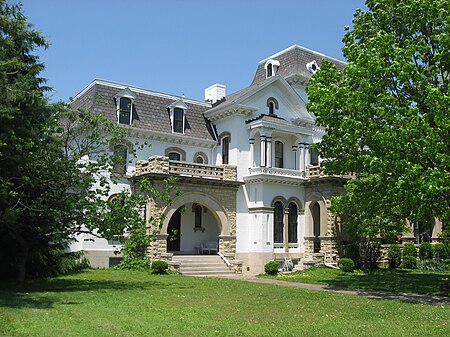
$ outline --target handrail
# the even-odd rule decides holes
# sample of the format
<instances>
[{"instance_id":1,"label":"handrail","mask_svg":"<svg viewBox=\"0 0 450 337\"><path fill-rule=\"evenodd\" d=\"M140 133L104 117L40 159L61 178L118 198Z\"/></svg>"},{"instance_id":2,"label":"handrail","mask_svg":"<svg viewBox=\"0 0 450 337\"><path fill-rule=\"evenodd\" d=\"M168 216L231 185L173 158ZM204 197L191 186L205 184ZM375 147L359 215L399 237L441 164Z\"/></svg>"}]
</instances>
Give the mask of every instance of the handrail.
<instances>
[{"instance_id":1,"label":"handrail","mask_svg":"<svg viewBox=\"0 0 450 337\"><path fill-rule=\"evenodd\" d=\"M218 254L228 267L231 267L231 264L225 257L221 252L216 253Z\"/></svg>"}]
</instances>

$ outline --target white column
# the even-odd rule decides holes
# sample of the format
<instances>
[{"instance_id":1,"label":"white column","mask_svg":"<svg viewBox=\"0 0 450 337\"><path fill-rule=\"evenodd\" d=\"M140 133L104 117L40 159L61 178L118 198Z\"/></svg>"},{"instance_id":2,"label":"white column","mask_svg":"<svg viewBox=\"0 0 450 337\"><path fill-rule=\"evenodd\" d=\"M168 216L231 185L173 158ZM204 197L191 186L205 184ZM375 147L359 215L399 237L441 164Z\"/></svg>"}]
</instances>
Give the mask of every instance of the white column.
<instances>
[{"instance_id":1,"label":"white column","mask_svg":"<svg viewBox=\"0 0 450 337\"><path fill-rule=\"evenodd\" d=\"M305 170L305 150L304 145L303 143L299 143L299 149L300 147L299 156L299 170L302 172L306 171Z\"/></svg>"},{"instance_id":2,"label":"white column","mask_svg":"<svg viewBox=\"0 0 450 337\"><path fill-rule=\"evenodd\" d=\"M252 168L254 167L254 138L250 138L249 141L250 148L249 153L249 167Z\"/></svg>"},{"instance_id":3,"label":"white column","mask_svg":"<svg viewBox=\"0 0 450 337\"><path fill-rule=\"evenodd\" d=\"M266 137L266 165L267 167L271 167L272 157L272 137L268 137L270 136Z\"/></svg>"},{"instance_id":4,"label":"white column","mask_svg":"<svg viewBox=\"0 0 450 337\"><path fill-rule=\"evenodd\" d=\"M260 137L260 148L261 152L260 165L261 167L265 167L266 165L266 136L262 135Z\"/></svg>"}]
</instances>

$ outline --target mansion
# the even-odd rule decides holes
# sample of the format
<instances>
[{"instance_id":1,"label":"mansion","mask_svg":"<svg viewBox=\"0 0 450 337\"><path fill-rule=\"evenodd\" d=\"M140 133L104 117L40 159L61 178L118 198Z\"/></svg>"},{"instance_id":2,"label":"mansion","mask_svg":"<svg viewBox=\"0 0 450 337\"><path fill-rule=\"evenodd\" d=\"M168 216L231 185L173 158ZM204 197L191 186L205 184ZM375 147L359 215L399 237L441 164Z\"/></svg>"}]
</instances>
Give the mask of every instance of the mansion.
<instances>
[{"instance_id":1,"label":"mansion","mask_svg":"<svg viewBox=\"0 0 450 337\"><path fill-rule=\"evenodd\" d=\"M205 247L217 253L237 272L261 273L268 261L288 258L297 261L311 258L319 252L331 261L337 257L334 226L335 218L329 211L331 196L341 193L349 176L326 176L320 172L320 159L312 144L320 142L325 130L315 124L315 116L305 108L308 101L305 89L309 79L320 67L322 60L328 59L341 69L346 63L300 46L294 45L259 62L252 83L242 90L228 95L224 84L214 84L205 90L205 101L200 101L103 80L94 80L73 99L72 106L104 114L112 121L130 129L129 139L113 150L124 159L124 164L114 168L119 177L111 189L111 196L124 189L133 191L136 179L147 176L156 187L168 176L177 176L177 187L182 193L174 198L170 207L150 199L145 211L146 218L163 215L162 229L148 248L148 254L156 258L176 262L177 255L202 254ZM85 251L93 267L106 267L114 264L118 257L113 253L120 247L120 243L81 235L71 249ZM152 145L136 149L137 159L132 162L127 157L130 144L145 142ZM436 238L440 227L436 225L430 236Z\"/></svg>"}]
</instances>

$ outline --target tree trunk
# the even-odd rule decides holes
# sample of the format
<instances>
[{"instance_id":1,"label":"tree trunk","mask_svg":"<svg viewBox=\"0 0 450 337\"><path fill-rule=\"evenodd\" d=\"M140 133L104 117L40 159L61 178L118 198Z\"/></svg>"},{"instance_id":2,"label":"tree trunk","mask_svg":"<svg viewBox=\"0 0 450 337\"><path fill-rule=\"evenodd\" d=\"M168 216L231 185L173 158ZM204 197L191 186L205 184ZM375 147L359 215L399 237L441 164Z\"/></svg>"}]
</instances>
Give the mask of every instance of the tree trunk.
<instances>
[{"instance_id":1,"label":"tree trunk","mask_svg":"<svg viewBox=\"0 0 450 337\"><path fill-rule=\"evenodd\" d=\"M22 287L24 285L26 277L26 264L28 260L29 256L29 247L28 243L23 237L19 236L17 237L19 244L19 252L16 261L17 261L16 265L17 271L17 282L19 287Z\"/></svg>"}]
</instances>

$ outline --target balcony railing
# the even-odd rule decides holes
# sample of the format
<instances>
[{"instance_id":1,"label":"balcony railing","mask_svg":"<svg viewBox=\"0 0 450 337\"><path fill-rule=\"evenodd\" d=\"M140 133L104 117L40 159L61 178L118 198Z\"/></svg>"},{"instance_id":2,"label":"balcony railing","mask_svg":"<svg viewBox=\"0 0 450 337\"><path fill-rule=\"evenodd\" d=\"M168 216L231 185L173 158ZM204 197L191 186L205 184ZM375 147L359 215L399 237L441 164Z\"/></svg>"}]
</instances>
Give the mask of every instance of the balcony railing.
<instances>
[{"instance_id":1,"label":"balcony railing","mask_svg":"<svg viewBox=\"0 0 450 337\"><path fill-rule=\"evenodd\" d=\"M313 166L308 166L305 171L301 171L297 170L283 168L269 167L258 167L250 168L249 171L251 175L262 174L274 175L277 176L304 179L316 178L321 177L331 177L328 175L324 174L319 165L315 165ZM354 175L352 174L343 175L337 176L338 177L346 178L351 179Z\"/></svg>"},{"instance_id":2,"label":"balcony railing","mask_svg":"<svg viewBox=\"0 0 450 337\"><path fill-rule=\"evenodd\" d=\"M220 180L235 181L237 180L236 166L227 165L217 166L193 163L171 160L167 157L155 156L145 160L139 160L136 164L136 176L153 173L154 174L162 174L180 176L196 177L200 178Z\"/></svg>"}]
</instances>

